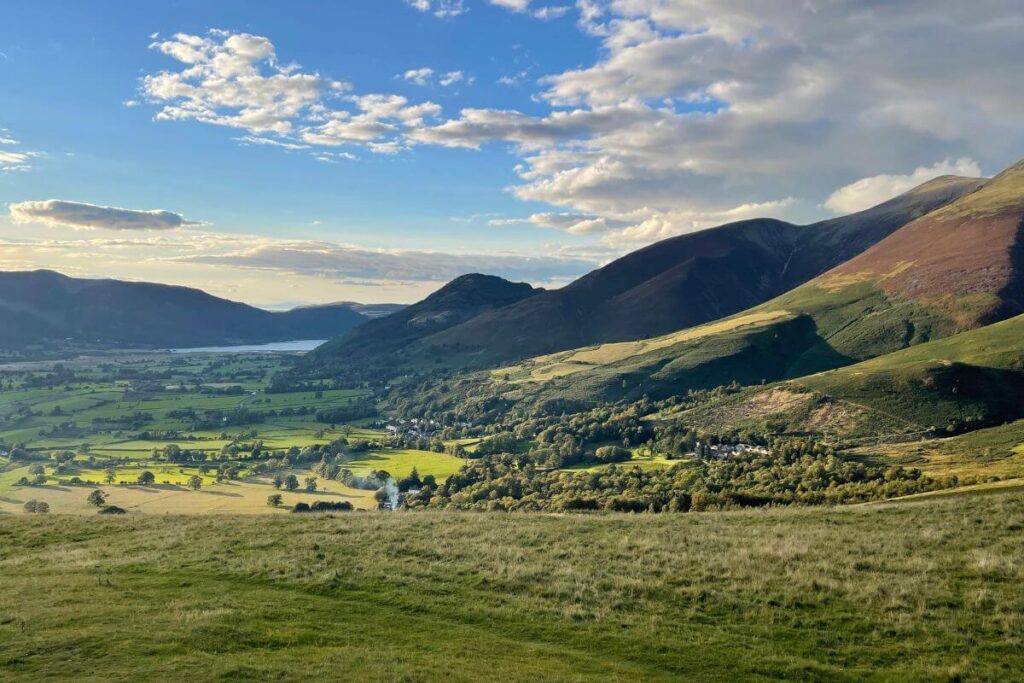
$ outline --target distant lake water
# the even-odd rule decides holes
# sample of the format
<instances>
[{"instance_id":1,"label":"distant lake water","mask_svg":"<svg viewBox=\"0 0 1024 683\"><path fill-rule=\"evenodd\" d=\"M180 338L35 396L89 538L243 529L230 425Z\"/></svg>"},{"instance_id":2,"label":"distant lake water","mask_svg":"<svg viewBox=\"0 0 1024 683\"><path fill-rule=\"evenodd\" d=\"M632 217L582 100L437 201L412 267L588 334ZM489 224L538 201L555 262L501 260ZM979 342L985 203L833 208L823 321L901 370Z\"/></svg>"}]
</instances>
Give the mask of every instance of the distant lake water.
<instances>
[{"instance_id":1,"label":"distant lake water","mask_svg":"<svg viewBox=\"0 0 1024 683\"><path fill-rule=\"evenodd\" d=\"M258 353L281 352L308 352L323 344L327 340L296 340L290 341L269 343L265 344L184 348L171 349L171 353Z\"/></svg>"}]
</instances>

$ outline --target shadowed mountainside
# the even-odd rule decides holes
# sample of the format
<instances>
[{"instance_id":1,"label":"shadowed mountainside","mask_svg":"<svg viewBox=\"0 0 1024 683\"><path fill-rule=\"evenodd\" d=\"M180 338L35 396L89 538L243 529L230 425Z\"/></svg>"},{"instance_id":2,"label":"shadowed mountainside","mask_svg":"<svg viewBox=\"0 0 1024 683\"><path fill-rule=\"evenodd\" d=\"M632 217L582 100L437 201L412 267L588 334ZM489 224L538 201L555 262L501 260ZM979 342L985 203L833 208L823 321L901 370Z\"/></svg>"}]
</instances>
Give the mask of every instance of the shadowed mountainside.
<instances>
[{"instance_id":1,"label":"shadowed mountainside","mask_svg":"<svg viewBox=\"0 0 1024 683\"><path fill-rule=\"evenodd\" d=\"M51 271L0 272L0 346L9 349L21 349L55 344L104 348L115 347L180 347L256 343L302 339L330 338L364 322L369 319L346 304L306 307L284 312L273 312L215 297L197 289L159 284L73 278Z\"/></svg>"}]
</instances>

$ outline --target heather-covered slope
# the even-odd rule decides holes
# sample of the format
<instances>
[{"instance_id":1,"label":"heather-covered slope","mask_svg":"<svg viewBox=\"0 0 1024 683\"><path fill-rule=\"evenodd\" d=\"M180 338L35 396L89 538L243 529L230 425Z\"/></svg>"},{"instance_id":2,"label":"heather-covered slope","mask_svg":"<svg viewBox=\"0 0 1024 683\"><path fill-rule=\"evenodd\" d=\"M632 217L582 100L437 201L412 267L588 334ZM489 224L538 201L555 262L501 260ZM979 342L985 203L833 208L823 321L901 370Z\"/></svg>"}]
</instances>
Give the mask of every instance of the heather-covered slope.
<instances>
[{"instance_id":1,"label":"heather-covered slope","mask_svg":"<svg viewBox=\"0 0 1024 683\"><path fill-rule=\"evenodd\" d=\"M366 317L345 305L307 307L286 312L271 312L215 297L195 289L146 283L71 278L52 271L0 272L0 349L21 349L56 345L78 347L179 347L325 338L337 335L365 321Z\"/></svg>"}]
</instances>

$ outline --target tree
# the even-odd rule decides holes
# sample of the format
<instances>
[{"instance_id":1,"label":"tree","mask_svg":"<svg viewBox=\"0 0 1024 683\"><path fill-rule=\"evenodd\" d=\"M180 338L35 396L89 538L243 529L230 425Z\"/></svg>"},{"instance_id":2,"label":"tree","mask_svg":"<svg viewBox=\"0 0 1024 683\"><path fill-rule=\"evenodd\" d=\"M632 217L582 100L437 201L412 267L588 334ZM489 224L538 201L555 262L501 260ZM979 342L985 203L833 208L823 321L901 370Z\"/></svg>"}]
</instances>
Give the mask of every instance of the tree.
<instances>
[{"instance_id":1,"label":"tree","mask_svg":"<svg viewBox=\"0 0 1024 683\"><path fill-rule=\"evenodd\" d=\"M279 473L274 475L273 481L273 485L275 489L280 489L284 486L285 480L284 476Z\"/></svg>"},{"instance_id":2,"label":"tree","mask_svg":"<svg viewBox=\"0 0 1024 683\"><path fill-rule=\"evenodd\" d=\"M316 477L307 477L305 480L305 487L306 491L311 492L315 492L317 489L317 481Z\"/></svg>"},{"instance_id":3,"label":"tree","mask_svg":"<svg viewBox=\"0 0 1024 683\"><path fill-rule=\"evenodd\" d=\"M25 513L37 513L38 502L32 498L23 505L23 509Z\"/></svg>"},{"instance_id":4,"label":"tree","mask_svg":"<svg viewBox=\"0 0 1024 683\"><path fill-rule=\"evenodd\" d=\"M48 514L50 510L48 503L44 501L39 501L36 506L35 512L38 514Z\"/></svg>"},{"instance_id":5,"label":"tree","mask_svg":"<svg viewBox=\"0 0 1024 683\"><path fill-rule=\"evenodd\" d=\"M155 475L150 471L146 470L139 474L137 480L138 484L146 486L151 485L155 482Z\"/></svg>"},{"instance_id":6,"label":"tree","mask_svg":"<svg viewBox=\"0 0 1024 683\"><path fill-rule=\"evenodd\" d=\"M280 507L283 503L283 498L281 494L278 493L268 496L267 501L267 505L275 508Z\"/></svg>"},{"instance_id":7,"label":"tree","mask_svg":"<svg viewBox=\"0 0 1024 683\"><path fill-rule=\"evenodd\" d=\"M285 488L289 491L294 491L299 488L299 482L297 477L293 474L289 474L286 478L284 482Z\"/></svg>"},{"instance_id":8,"label":"tree","mask_svg":"<svg viewBox=\"0 0 1024 683\"><path fill-rule=\"evenodd\" d=\"M203 482L203 478L197 475L193 475L188 479L187 483L187 487L195 491L199 490L202 486Z\"/></svg>"},{"instance_id":9,"label":"tree","mask_svg":"<svg viewBox=\"0 0 1024 683\"><path fill-rule=\"evenodd\" d=\"M104 482L108 484L113 484L116 480L116 470L113 468L109 468L105 470L104 477Z\"/></svg>"},{"instance_id":10,"label":"tree","mask_svg":"<svg viewBox=\"0 0 1024 683\"><path fill-rule=\"evenodd\" d=\"M41 475L45 474L45 470L43 465L37 463L30 466L28 472L33 475Z\"/></svg>"},{"instance_id":11,"label":"tree","mask_svg":"<svg viewBox=\"0 0 1024 683\"><path fill-rule=\"evenodd\" d=\"M100 489L96 489L91 491L87 498L88 503L97 507L102 507L106 502L106 493Z\"/></svg>"}]
</instances>

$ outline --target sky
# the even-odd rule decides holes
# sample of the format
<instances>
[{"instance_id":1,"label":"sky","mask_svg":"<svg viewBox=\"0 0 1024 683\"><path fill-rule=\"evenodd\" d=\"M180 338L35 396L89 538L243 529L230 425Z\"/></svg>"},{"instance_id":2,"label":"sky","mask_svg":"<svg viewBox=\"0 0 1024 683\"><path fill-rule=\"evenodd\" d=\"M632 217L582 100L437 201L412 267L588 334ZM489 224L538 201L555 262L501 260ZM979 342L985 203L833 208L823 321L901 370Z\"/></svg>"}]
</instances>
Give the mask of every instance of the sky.
<instances>
[{"instance_id":1,"label":"sky","mask_svg":"<svg viewBox=\"0 0 1024 683\"><path fill-rule=\"evenodd\" d=\"M195 286L225 297L271 308L332 301L413 302L464 272L485 272L555 288L618 256L661 239L747 218L767 216L805 223L867 208L941 174L990 175L1024 157L1024 10L1018 0L576 0L347 0L342 3L172 0L166 2L7 0L0 23L0 270L48 268L81 277L111 277Z\"/></svg>"}]
</instances>

